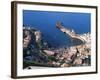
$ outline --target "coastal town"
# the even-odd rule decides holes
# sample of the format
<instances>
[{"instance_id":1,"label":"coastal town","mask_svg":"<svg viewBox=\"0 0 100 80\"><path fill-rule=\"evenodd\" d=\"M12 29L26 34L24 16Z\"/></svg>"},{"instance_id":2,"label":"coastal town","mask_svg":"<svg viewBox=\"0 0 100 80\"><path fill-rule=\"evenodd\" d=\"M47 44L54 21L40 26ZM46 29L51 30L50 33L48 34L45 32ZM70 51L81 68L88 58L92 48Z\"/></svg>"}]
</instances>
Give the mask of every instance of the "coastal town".
<instances>
[{"instance_id":1,"label":"coastal town","mask_svg":"<svg viewBox=\"0 0 100 80\"><path fill-rule=\"evenodd\" d=\"M65 34L67 38L68 36L79 41L81 41L81 43L77 45L73 45L68 47L55 48L49 47L48 42L44 41L42 38L42 32L36 29L29 27L23 27L23 62L24 60L23 64L23 68L26 69L26 68L28 69L32 69L32 66L37 66L54 67L73 67L78 66L76 67L81 66L90 66L91 64L91 37L90 33L78 34L76 34L74 30L67 29L63 26L62 26L61 22L57 22L56 24L56 28L58 29Z\"/></svg>"}]
</instances>

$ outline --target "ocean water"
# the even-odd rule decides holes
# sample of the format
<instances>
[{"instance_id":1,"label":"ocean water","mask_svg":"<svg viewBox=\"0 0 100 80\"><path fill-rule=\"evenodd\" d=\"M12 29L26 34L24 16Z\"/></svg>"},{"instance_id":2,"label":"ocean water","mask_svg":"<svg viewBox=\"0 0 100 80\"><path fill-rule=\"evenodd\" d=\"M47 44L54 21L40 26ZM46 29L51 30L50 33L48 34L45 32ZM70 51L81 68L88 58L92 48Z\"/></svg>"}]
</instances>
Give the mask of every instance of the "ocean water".
<instances>
[{"instance_id":1,"label":"ocean water","mask_svg":"<svg viewBox=\"0 0 100 80\"><path fill-rule=\"evenodd\" d=\"M72 39L68 36L63 33L58 29L56 27L56 22L58 21L62 22L63 26L65 26L65 28L74 29L77 34L81 34L89 32L91 32L91 14L89 13L83 13L67 12L59 12L45 11L41 11L27 10L23 10L23 26L28 27L26 26L34 27L36 29L41 31L44 39L53 47L58 47L69 46L73 45ZM73 42L76 43L77 43L77 41Z\"/></svg>"}]
</instances>

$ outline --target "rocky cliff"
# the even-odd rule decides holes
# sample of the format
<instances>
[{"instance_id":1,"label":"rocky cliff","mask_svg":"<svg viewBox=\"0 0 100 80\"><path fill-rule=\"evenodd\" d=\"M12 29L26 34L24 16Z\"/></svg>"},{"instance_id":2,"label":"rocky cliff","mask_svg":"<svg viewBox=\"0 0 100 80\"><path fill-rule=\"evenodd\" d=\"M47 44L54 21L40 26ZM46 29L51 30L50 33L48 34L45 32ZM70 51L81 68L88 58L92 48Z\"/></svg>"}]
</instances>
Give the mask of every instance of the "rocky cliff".
<instances>
[{"instance_id":1,"label":"rocky cliff","mask_svg":"<svg viewBox=\"0 0 100 80\"><path fill-rule=\"evenodd\" d=\"M23 68L27 67L28 66L33 66L31 65L36 66L41 66L39 65L44 66L55 66L51 64L48 63L51 61L54 59L56 59L50 55L55 55L51 53L53 52L51 51L47 51L49 50L49 46L47 42L44 40L43 40L42 36L43 36L41 32L40 31L33 28L28 27L24 27L23 30L23 60L24 60L23 64Z\"/></svg>"}]
</instances>

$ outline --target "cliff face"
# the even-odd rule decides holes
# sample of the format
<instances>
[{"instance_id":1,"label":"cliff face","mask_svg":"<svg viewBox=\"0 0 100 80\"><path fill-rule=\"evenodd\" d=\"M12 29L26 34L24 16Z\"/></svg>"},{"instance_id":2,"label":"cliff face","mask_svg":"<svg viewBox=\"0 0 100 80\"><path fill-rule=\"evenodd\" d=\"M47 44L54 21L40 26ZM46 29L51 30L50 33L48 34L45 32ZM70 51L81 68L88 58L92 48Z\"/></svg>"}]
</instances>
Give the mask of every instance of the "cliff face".
<instances>
[{"instance_id":1,"label":"cliff face","mask_svg":"<svg viewBox=\"0 0 100 80\"><path fill-rule=\"evenodd\" d=\"M46 42L43 42L40 31L34 29L30 29L28 26L28 28L24 28L23 31L23 55L24 63L30 63L28 62L33 63L44 63L48 62L48 60L47 55L41 50L44 49L48 48L48 44L47 46Z\"/></svg>"}]
</instances>

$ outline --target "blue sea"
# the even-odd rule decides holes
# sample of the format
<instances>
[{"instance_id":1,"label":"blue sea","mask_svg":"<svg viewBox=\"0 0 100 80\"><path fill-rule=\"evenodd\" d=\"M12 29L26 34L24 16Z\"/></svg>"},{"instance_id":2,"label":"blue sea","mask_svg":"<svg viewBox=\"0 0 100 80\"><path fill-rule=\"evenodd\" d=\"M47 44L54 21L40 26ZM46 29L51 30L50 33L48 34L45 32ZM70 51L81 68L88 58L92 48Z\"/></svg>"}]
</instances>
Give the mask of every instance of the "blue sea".
<instances>
[{"instance_id":1,"label":"blue sea","mask_svg":"<svg viewBox=\"0 0 100 80\"><path fill-rule=\"evenodd\" d=\"M58 21L62 22L63 26L65 26L65 28L74 29L77 34L81 34L89 32L91 32L91 14L89 13L84 13L68 12L61 12L45 11L41 11L27 10L23 10L23 26L24 26L28 27L26 26L34 27L36 29L41 31L44 39L53 47L57 47L70 46L73 44L70 37L61 32L60 30L56 28L56 24ZM74 42L77 43L77 42L78 41Z\"/></svg>"}]
</instances>

